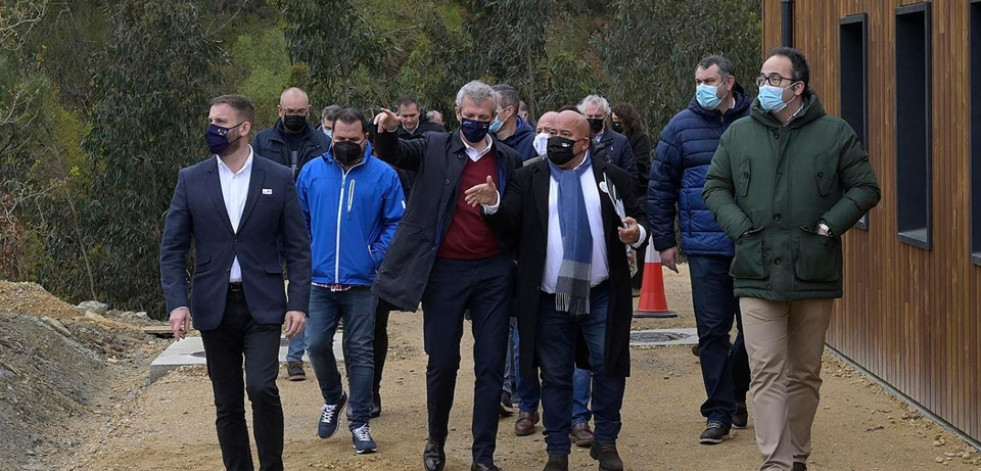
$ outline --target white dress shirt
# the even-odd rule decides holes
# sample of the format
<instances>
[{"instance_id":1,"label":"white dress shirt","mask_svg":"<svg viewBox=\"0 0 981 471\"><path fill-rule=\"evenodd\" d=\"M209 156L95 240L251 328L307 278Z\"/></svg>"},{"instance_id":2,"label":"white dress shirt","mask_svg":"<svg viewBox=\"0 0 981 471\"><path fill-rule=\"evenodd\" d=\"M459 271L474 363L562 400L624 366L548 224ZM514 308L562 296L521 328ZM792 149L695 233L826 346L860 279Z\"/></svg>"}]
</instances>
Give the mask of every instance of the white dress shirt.
<instances>
[{"instance_id":1,"label":"white dress shirt","mask_svg":"<svg viewBox=\"0 0 981 471\"><path fill-rule=\"evenodd\" d=\"M592 237L592 254L590 282L591 286L595 286L608 279L609 273L606 242L603 224L600 194L590 162L589 167L580 175L580 182L583 192L589 227ZM542 285L542 289L548 293L555 293L556 286L564 253L558 211L558 183L550 176L548 208L547 249Z\"/></svg>"},{"instance_id":2,"label":"white dress shirt","mask_svg":"<svg viewBox=\"0 0 981 471\"><path fill-rule=\"evenodd\" d=\"M221 188L224 202L233 231L237 233L248 194L254 153L250 145L249 156L241 169L236 173L231 171L227 165L216 155ZM242 282L241 268L236 255L233 261L229 277L229 282Z\"/></svg>"},{"instance_id":3,"label":"white dress shirt","mask_svg":"<svg viewBox=\"0 0 981 471\"><path fill-rule=\"evenodd\" d=\"M467 155L472 161L477 162L485 155L491 151L493 143L493 141L490 135L486 135L484 139L485 146L483 150L478 150L470 145L465 139L461 139L465 146Z\"/></svg>"}]
</instances>

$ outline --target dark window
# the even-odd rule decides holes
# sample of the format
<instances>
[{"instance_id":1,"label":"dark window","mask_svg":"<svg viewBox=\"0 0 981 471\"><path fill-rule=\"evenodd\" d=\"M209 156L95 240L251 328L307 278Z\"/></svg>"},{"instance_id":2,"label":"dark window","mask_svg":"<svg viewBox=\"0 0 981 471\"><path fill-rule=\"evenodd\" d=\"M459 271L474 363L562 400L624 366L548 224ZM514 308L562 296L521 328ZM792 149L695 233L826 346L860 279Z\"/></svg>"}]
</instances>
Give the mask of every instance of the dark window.
<instances>
[{"instance_id":1,"label":"dark window","mask_svg":"<svg viewBox=\"0 0 981 471\"><path fill-rule=\"evenodd\" d=\"M972 261L976 264L981 265L981 90L977 90L981 85L981 0L974 0L969 4L970 32L969 46L970 62L971 119L970 127L971 137L971 243Z\"/></svg>"},{"instance_id":2,"label":"dark window","mask_svg":"<svg viewBox=\"0 0 981 471\"><path fill-rule=\"evenodd\" d=\"M868 150L866 133L868 120L868 86L867 15L863 13L844 17L840 22L840 57L839 72L841 117L848 122L856 134L859 140ZM868 229L868 214L865 214L855 226L861 229Z\"/></svg>"},{"instance_id":3,"label":"dark window","mask_svg":"<svg viewBox=\"0 0 981 471\"><path fill-rule=\"evenodd\" d=\"M896 137L898 234L900 241L928 250L932 249L932 185L932 146L931 127L932 123L931 74L931 16L930 3L920 3L895 9L896 82Z\"/></svg>"}]
</instances>

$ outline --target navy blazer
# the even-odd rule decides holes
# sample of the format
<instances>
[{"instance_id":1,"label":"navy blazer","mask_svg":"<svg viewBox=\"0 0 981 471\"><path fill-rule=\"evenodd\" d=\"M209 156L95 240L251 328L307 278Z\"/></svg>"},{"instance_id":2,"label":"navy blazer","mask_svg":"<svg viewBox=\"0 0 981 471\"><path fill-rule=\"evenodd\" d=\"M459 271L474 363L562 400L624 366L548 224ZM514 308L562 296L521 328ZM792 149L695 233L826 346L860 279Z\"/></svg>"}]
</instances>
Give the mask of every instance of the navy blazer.
<instances>
[{"instance_id":1,"label":"navy blazer","mask_svg":"<svg viewBox=\"0 0 981 471\"><path fill-rule=\"evenodd\" d=\"M224 202L216 156L180 171L170 207L167 213L161 248L160 264L162 285L168 312L182 306L189 306L195 329L204 331L216 329L222 321L233 259L237 256L242 272L242 281L247 305L252 316L259 324L282 324L287 310L308 311L311 276L310 240L290 169L255 154L253 160L246 202L237 233L232 228ZM187 256L193 238L196 253L194 272L190 284L190 304L188 292ZM285 258L289 277L288 298L284 289L282 262Z\"/></svg>"}]
</instances>

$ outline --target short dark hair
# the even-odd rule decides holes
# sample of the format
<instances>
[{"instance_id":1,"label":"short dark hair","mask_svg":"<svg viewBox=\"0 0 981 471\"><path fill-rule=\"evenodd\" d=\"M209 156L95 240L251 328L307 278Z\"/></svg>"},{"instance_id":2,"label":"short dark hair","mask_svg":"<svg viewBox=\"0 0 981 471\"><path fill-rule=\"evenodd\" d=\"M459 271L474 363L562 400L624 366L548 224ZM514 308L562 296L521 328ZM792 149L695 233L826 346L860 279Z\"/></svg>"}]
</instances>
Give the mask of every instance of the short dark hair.
<instances>
[{"instance_id":1,"label":"short dark hair","mask_svg":"<svg viewBox=\"0 0 981 471\"><path fill-rule=\"evenodd\" d=\"M698 68L707 69L714 65L718 67L723 79L727 78L729 76L735 76L735 71L734 66L731 61L721 55L710 55L703 58L698 64Z\"/></svg>"},{"instance_id":2,"label":"short dark hair","mask_svg":"<svg viewBox=\"0 0 981 471\"><path fill-rule=\"evenodd\" d=\"M342 109L339 105L329 105L322 110L322 114L321 121L328 121L333 122L337 115Z\"/></svg>"},{"instance_id":3,"label":"short dark hair","mask_svg":"<svg viewBox=\"0 0 981 471\"><path fill-rule=\"evenodd\" d=\"M509 106L513 106L516 114L519 111L520 101L518 90L508 84L498 84L491 87L498 96L498 106L501 108L505 108Z\"/></svg>"},{"instance_id":4,"label":"short dark hair","mask_svg":"<svg viewBox=\"0 0 981 471\"><path fill-rule=\"evenodd\" d=\"M415 105L421 112L421 107L417 98L413 96L406 95L401 97L396 101L395 106L395 111L398 112L401 107L411 105Z\"/></svg>"},{"instance_id":5,"label":"short dark hair","mask_svg":"<svg viewBox=\"0 0 981 471\"><path fill-rule=\"evenodd\" d=\"M363 132L367 132L368 128L365 118L362 112L354 108L349 107L340 109L333 121L332 127L337 125L335 124L339 121L346 124L360 123Z\"/></svg>"},{"instance_id":6,"label":"short dark hair","mask_svg":"<svg viewBox=\"0 0 981 471\"><path fill-rule=\"evenodd\" d=\"M767 57L768 59L774 56L782 56L788 58L791 62L792 68L791 79L795 82L801 82L805 85L805 89L801 96L806 98L813 93L809 85L809 67L805 55L798 49L787 47L777 47L771 51Z\"/></svg>"},{"instance_id":7,"label":"short dark hair","mask_svg":"<svg viewBox=\"0 0 981 471\"><path fill-rule=\"evenodd\" d=\"M566 105L557 110L557 112L569 111L573 111L577 113L582 114L577 105L571 104L570 105Z\"/></svg>"},{"instance_id":8,"label":"short dark hair","mask_svg":"<svg viewBox=\"0 0 981 471\"><path fill-rule=\"evenodd\" d=\"M629 136L635 130L645 131L646 126L635 107L631 103L621 102L612 106L612 113L617 115L623 127L624 134Z\"/></svg>"},{"instance_id":9,"label":"short dark hair","mask_svg":"<svg viewBox=\"0 0 981 471\"><path fill-rule=\"evenodd\" d=\"M220 104L226 104L236 111L243 122L247 121L253 125L255 121L255 106L251 99L243 95L233 94L226 94L215 98L210 101L210 106L214 106Z\"/></svg>"}]
</instances>

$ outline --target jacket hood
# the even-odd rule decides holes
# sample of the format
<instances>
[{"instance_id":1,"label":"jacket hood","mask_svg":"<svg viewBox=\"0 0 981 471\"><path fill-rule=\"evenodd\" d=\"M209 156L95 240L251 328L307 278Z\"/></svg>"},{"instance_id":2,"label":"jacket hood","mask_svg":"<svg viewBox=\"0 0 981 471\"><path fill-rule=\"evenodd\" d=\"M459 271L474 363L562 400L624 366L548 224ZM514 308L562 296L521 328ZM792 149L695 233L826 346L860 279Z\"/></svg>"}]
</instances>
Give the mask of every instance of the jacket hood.
<instances>
[{"instance_id":1,"label":"jacket hood","mask_svg":"<svg viewBox=\"0 0 981 471\"><path fill-rule=\"evenodd\" d=\"M826 113L821 102L816 93L812 92L809 96L803 99L803 110L787 127L792 129L801 127L826 115ZM782 123L775 118L771 113L765 111L757 98L753 102L751 115L753 119L771 128L778 128L782 127Z\"/></svg>"},{"instance_id":2,"label":"jacket hood","mask_svg":"<svg viewBox=\"0 0 981 471\"><path fill-rule=\"evenodd\" d=\"M733 88L733 95L735 99L735 103L734 107L726 112L727 115L743 117L751 106L751 102L747 96L745 90L737 81ZM716 109L709 110L704 108L698 103L697 98L693 97L688 108L695 113L704 117L717 120L722 114Z\"/></svg>"}]
</instances>

